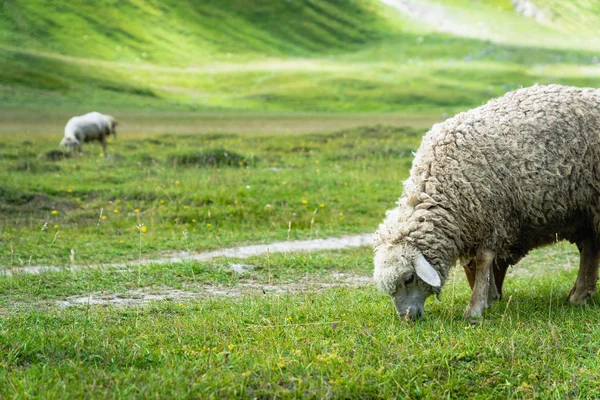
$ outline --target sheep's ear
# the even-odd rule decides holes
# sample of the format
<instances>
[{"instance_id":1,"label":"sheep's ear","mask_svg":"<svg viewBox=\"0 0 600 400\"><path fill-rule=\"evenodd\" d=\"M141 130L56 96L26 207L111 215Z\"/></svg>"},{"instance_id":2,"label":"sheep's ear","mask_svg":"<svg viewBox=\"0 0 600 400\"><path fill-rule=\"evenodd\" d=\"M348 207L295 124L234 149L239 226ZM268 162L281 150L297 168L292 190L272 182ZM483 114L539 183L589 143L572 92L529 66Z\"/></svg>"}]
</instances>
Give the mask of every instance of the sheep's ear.
<instances>
[{"instance_id":1,"label":"sheep's ear","mask_svg":"<svg viewBox=\"0 0 600 400\"><path fill-rule=\"evenodd\" d=\"M418 276L425 282L430 285L434 287L441 287L441 280L439 275L437 272L425 258L420 252L415 259L415 271Z\"/></svg>"}]
</instances>

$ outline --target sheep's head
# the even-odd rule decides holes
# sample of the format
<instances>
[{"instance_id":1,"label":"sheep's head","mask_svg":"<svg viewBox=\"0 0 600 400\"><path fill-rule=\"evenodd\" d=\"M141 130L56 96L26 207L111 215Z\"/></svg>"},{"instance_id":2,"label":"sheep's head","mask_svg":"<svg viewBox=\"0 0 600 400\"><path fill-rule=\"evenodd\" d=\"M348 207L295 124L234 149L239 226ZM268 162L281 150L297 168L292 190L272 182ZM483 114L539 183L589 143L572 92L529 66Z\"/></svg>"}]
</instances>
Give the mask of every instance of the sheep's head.
<instances>
[{"instance_id":1,"label":"sheep's head","mask_svg":"<svg viewBox=\"0 0 600 400\"><path fill-rule=\"evenodd\" d=\"M426 298L433 294L438 294L441 286L441 279L438 273L425 258L422 253L412 246L405 244L384 244L376 247L374 261L375 266L374 273L374 278L380 289L392 296L397 311L400 316L415 319L424 315L424 305Z\"/></svg>"},{"instance_id":2,"label":"sheep's head","mask_svg":"<svg viewBox=\"0 0 600 400\"><path fill-rule=\"evenodd\" d=\"M59 146L64 147L70 152L74 152L73 151L74 148L80 146L80 144L75 138L69 137L64 137L61 141L59 145Z\"/></svg>"},{"instance_id":3,"label":"sheep's head","mask_svg":"<svg viewBox=\"0 0 600 400\"><path fill-rule=\"evenodd\" d=\"M113 117L109 115L104 115L108 121L110 128L110 134L113 134L114 137L116 137L116 128L118 124L118 121Z\"/></svg>"}]
</instances>

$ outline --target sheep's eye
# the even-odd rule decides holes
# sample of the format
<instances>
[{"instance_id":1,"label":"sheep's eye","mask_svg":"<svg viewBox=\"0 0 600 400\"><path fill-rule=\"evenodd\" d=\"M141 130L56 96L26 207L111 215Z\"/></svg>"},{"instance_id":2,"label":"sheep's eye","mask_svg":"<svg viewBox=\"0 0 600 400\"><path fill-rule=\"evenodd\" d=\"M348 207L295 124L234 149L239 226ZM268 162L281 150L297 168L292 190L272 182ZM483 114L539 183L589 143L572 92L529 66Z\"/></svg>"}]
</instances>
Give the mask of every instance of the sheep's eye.
<instances>
[{"instance_id":1,"label":"sheep's eye","mask_svg":"<svg viewBox=\"0 0 600 400\"><path fill-rule=\"evenodd\" d=\"M406 285L407 285L413 282L414 280L414 275L411 274L409 277L405 278L404 282L405 284Z\"/></svg>"}]
</instances>

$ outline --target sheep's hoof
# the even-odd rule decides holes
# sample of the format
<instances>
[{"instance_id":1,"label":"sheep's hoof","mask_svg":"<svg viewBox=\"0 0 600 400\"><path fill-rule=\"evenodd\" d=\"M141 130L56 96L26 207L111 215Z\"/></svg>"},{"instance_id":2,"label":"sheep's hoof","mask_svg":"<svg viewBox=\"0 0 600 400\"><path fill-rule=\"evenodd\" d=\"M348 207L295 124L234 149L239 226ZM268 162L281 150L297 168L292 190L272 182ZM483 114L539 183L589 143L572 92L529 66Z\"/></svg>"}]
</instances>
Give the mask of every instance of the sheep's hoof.
<instances>
[{"instance_id":1,"label":"sheep's hoof","mask_svg":"<svg viewBox=\"0 0 600 400\"><path fill-rule=\"evenodd\" d=\"M483 308L485 307L468 307L463 316L466 320L472 324L476 324L482 319L483 313Z\"/></svg>"},{"instance_id":2,"label":"sheep's hoof","mask_svg":"<svg viewBox=\"0 0 600 400\"><path fill-rule=\"evenodd\" d=\"M581 289L575 286L574 286L569 293L567 297L568 301L574 305L578 305L582 304L597 291L595 288L591 289Z\"/></svg>"}]
</instances>

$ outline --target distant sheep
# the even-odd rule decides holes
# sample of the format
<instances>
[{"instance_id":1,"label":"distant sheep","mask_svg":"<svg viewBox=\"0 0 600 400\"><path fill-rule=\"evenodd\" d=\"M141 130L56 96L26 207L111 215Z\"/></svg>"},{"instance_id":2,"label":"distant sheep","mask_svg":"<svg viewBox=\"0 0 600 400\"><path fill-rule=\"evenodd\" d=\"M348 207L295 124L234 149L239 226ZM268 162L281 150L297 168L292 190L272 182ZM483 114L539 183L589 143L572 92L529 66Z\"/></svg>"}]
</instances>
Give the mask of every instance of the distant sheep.
<instances>
[{"instance_id":1,"label":"distant sheep","mask_svg":"<svg viewBox=\"0 0 600 400\"><path fill-rule=\"evenodd\" d=\"M380 289L392 296L399 315L414 318L423 315L425 299L432 294L438 294L457 260L461 260L473 289L471 299L464 316L470 320L477 320L492 299L500 296L507 267L517 262L532 249L564 239L576 243L580 253L580 267L576 281L568 296L571 303L578 304L596 292L600 254L600 90L556 85L536 86L509 93L484 105L437 124L424 136L397 207L387 213L375 236L374 277Z\"/></svg>"},{"instance_id":2,"label":"distant sheep","mask_svg":"<svg viewBox=\"0 0 600 400\"><path fill-rule=\"evenodd\" d=\"M91 112L83 115L70 118L65 127L64 132L64 137L59 145L66 147L70 153L75 149L81 152L83 143L94 141L98 141L102 146L103 152L106 152L106 138L112 134L116 139L116 127L118 123L112 116L106 115L96 112Z\"/></svg>"}]
</instances>

